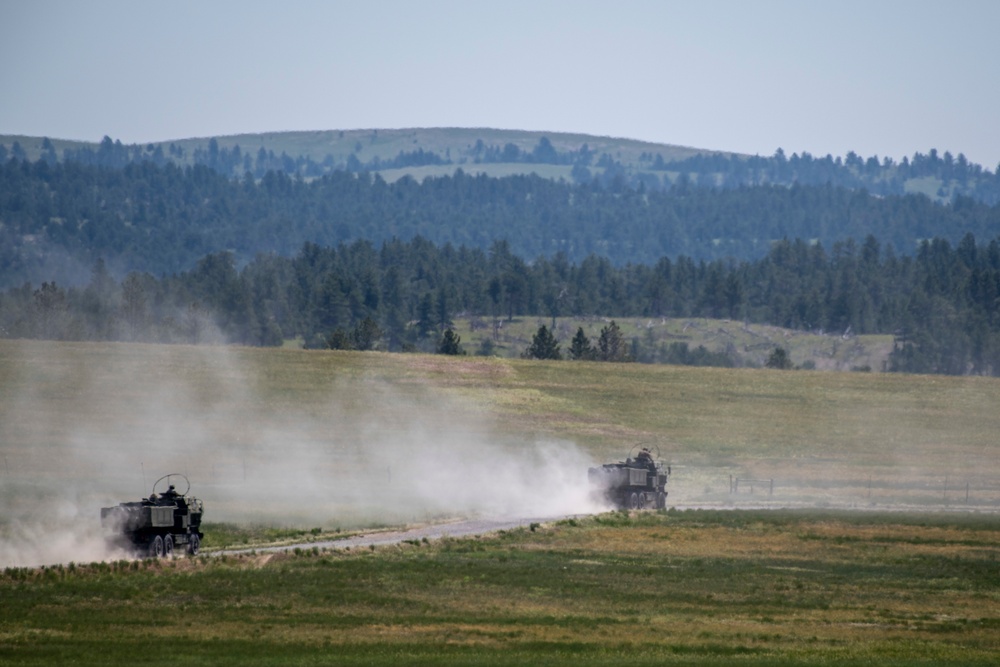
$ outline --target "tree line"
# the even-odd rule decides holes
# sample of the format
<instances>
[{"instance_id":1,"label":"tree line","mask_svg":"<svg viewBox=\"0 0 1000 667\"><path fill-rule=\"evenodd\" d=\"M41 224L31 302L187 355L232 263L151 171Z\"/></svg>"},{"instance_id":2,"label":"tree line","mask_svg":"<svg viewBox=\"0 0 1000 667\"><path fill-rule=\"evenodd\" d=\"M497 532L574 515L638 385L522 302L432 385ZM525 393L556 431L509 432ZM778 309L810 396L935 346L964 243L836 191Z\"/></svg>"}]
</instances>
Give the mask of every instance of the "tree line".
<instances>
[{"instance_id":1,"label":"tree line","mask_svg":"<svg viewBox=\"0 0 1000 667\"><path fill-rule=\"evenodd\" d=\"M49 139L43 138L41 160L53 165L61 161L116 168L148 161L160 166L187 162L207 167L231 179L242 179L247 173L259 180L272 170L294 177L315 178L338 171L357 173L432 165L456 165L498 163L572 165L571 178L576 183L663 191L677 185L730 189L744 186L773 185L829 185L881 195L905 195L914 187L925 187L928 182L935 183L928 194L947 202L958 195L991 205L1000 204L1000 164L994 172L970 161L963 155L932 149L926 154L918 152L897 162L890 158L862 157L851 151L845 156L814 156L807 152L787 154L779 147L772 156L747 156L724 153L700 153L684 159L664 159L661 153L643 152L636 164L626 163L606 152L599 154L584 143L577 149L559 150L543 135L531 151L509 142L501 146L479 140L454 156L429 150L400 151L392 158L375 156L363 162L356 156L362 147L358 142L354 153L339 159L330 154L317 161L308 156L279 154L261 147L255 152L243 151L238 144L228 149L213 138L205 148L195 148L190 154L175 144L125 145L106 136L96 147L66 148L60 157ZM22 147L15 141L10 148L0 143L0 163L27 157Z\"/></svg>"},{"instance_id":2,"label":"tree line","mask_svg":"<svg viewBox=\"0 0 1000 667\"><path fill-rule=\"evenodd\" d=\"M981 244L969 233L955 246L942 238L922 242L914 256L900 256L870 235L860 245L851 240L831 246L800 240L779 240L759 261L695 260L686 256L618 267L605 257L592 255L575 264L562 253L528 262L513 252L507 241L495 241L488 250L434 243L421 237L374 244L365 240L325 247L307 242L293 257L262 253L240 269L230 251L207 254L191 270L158 277L133 271L120 281L113 278L102 259L95 262L87 285L67 288L49 280L37 286L29 283L0 292L0 336L76 340L132 340L193 343L215 340L250 345L280 345L285 339L300 338L310 347L350 347L396 351L437 351L457 314L477 317L493 325L521 316L710 317L845 334L892 333L897 342L889 371L1000 375L1000 238ZM641 349L641 341L630 341L639 347L622 348L636 360L706 364L681 348L655 356ZM542 339L538 349L550 349L553 341ZM572 351L574 341L554 342Z\"/></svg>"},{"instance_id":3,"label":"tree line","mask_svg":"<svg viewBox=\"0 0 1000 667\"><path fill-rule=\"evenodd\" d=\"M0 287L54 280L64 285L85 283L93 263L103 257L111 274L119 278L134 270L159 275L191 270L202 256L228 249L241 267L263 251L291 257L307 242L327 247L366 239L374 243L422 238L437 244L487 250L496 238L506 239L514 253L523 258L552 258L560 254L577 264L596 254L616 265L655 264L662 257L743 261L761 258L777 239L808 238L825 247L869 236L905 255L913 255L922 239L940 238L956 245L967 232L984 239L1000 235L1000 205L990 206L961 196L943 205L921 195L873 196L867 192L829 185L757 186L718 190L678 184L663 192L626 188L621 183L576 185L533 176L487 177L457 173L418 182L408 177L389 184L376 175L338 172L309 181L271 170L261 178L228 179L207 166L181 167L149 161L113 168L65 162L10 160L0 164Z\"/></svg>"}]
</instances>

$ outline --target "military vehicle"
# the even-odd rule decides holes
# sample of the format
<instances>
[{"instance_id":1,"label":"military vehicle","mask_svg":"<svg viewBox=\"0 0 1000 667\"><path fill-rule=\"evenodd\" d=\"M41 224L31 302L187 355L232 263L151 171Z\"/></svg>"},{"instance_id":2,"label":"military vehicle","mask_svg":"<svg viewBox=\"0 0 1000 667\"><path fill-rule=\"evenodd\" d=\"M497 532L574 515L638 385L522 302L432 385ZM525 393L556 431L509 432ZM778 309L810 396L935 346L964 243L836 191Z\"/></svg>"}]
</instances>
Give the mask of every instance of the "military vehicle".
<instances>
[{"instance_id":1,"label":"military vehicle","mask_svg":"<svg viewBox=\"0 0 1000 667\"><path fill-rule=\"evenodd\" d=\"M666 485L670 472L670 466L664 467L660 459L659 449L656 447L656 459L648 448L637 445L631 449L625 461L606 464L588 469L588 478L592 488L592 492L598 499L607 502L620 509L665 508L667 495Z\"/></svg>"},{"instance_id":2,"label":"military vehicle","mask_svg":"<svg viewBox=\"0 0 1000 667\"><path fill-rule=\"evenodd\" d=\"M175 547L185 547L188 554L195 555L199 552L201 540L204 536L200 529L203 507L201 500L187 496L191 484L184 474L172 473L162 477L155 482L150 496L139 501L121 503L117 506L101 508L101 521L110 542L143 557L161 558L174 556ZM172 482L175 478L185 484L184 492L178 492ZM156 489L164 487L165 491L158 494Z\"/></svg>"}]
</instances>

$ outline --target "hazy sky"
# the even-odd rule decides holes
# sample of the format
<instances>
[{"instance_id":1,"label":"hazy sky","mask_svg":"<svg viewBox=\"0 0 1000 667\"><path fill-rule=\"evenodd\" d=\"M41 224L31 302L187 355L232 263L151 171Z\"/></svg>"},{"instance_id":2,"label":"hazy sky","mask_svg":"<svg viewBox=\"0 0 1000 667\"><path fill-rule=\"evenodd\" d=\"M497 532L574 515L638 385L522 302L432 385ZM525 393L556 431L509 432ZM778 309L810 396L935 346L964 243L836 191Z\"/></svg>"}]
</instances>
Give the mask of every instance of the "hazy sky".
<instances>
[{"instance_id":1,"label":"hazy sky","mask_svg":"<svg viewBox=\"0 0 1000 667\"><path fill-rule=\"evenodd\" d=\"M0 133L98 141L105 135L130 143L263 131L456 126L578 132L764 155L776 151L889 156L896 159L934 148L960 153L994 171L1000 159L1000 0L660 1L319 1L259 2L252 0L144 2L137 0L0 0Z\"/></svg>"}]
</instances>

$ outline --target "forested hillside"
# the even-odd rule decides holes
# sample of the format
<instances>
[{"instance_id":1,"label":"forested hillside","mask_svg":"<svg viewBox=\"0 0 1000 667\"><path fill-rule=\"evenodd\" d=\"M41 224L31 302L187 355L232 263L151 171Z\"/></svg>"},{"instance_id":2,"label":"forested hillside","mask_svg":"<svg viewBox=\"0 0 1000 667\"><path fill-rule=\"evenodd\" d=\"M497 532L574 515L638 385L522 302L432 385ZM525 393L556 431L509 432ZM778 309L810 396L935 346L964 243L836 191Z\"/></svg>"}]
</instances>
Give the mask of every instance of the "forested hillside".
<instances>
[{"instance_id":1,"label":"forested hillside","mask_svg":"<svg viewBox=\"0 0 1000 667\"><path fill-rule=\"evenodd\" d=\"M771 156L744 155L610 137L478 128L416 128L408 129L269 133L181 140L128 146L107 137L99 144L34 137L0 136L0 163L10 158L54 162L67 161L118 168L147 160L157 165L204 166L236 179L248 173L259 180L270 170L310 179L338 171L377 173L390 182L407 175L418 179L450 175L459 167L471 175L503 176L536 174L549 179L657 190L688 184L720 188L762 185L830 185L867 191L881 196L920 193L944 203L959 195L989 204L1000 204L1000 173L970 162L963 155L934 149L898 161L848 152L844 157L790 154L778 147Z\"/></svg>"},{"instance_id":2,"label":"forested hillside","mask_svg":"<svg viewBox=\"0 0 1000 667\"><path fill-rule=\"evenodd\" d=\"M229 252L204 256L193 270L161 278L133 272L120 282L110 277L103 262L96 261L87 287L67 289L51 282L14 288L0 295L0 332L3 336L87 340L133 340L192 343L223 340L253 345L277 345L294 336L319 347L456 352L459 346L449 343L449 329L456 314L477 315L494 331L517 316L694 317L726 318L841 334L894 333L897 342L887 371L1000 375L1000 238L979 244L968 234L955 248L945 240L923 241L915 257L900 257L869 236L860 246L851 241L826 248L799 240L778 242L761 260L696 262L686 257L617 267L605 258L591 256L576 264L560 254L529 263L512 253L506 241L494 241L490 250L436 245L422 238L375 245L364 240L328 248L308 243L293 257L261 255L239 270ZM740 356L734 351L713 355L636 338L618 342L611 360L734 365ZM543 338L549 348L559 342L565 350L585 349L584 342Z\"/></svg>"},{"instance_id":3,"label":"forested hillside","mask_svg":"<svg viewBox=\"0 0 1000 667\"><path fill-rule=\"evenodd\" d=\"M171 164L133 163L117 168L11 159L0 165L0 287L54 280L63 285L80 284L99 258L117 279L134 270L158 276L189 270L205 255L227 249L240 267L261 252L290 257L307 242L325 246L364 240L377 244L394 239L408 241L419 236L435 244L487 250L496 239L506 240L513 254L527 261L561 255L573 263L597 255L614 265L655 264L663 258L752 260L763 257L777 240L799 238L830 248L841 242L873 236L877 243L902 255L913 255L922 239L940 238L956 245L968 232L983 240L1000 235L1000 205L988 206L965 197L940 205L921 195L873 196L865 191L827 185L763 186L716 189L680 184L665 190L630 189L621 183L604 186L594 182L577 185L532 176L474 177L462 173L417 181L408 177L389 183L376 176L339 171L308 181L270 170L261 178L230 179L203 165L181 169Z\"/></svg>"},{"instance_id":4,"label":"forested hillside","mask_svg":"<svg viewBox=\"0 0 1000 667\"><path fill-rule=\"evenodd\" d=\"M1000 365L1000 204L991 203L996 174L935 151L895 165L889 161L775 156L764 158L679 151L667 159L642 144L581 144L536 135L503 145L477 141L455 149L419 145L417 137L374 135L343 162L274 156L261 146L254 159L233 145L128 147L107 139L98 147L41 142L35 161L17 144L0 150L0 290L0 336L82 340L222 341L274 346L295 338L306 345L456 352L458 342L447 336L453 316L480 318L495 330L517 317L707 317L842 334L892 334L897 342L887 371L998 374ZM654 362L740 364L737 350L689 351L635 338L613 358ZM531 165L559 171L494 177L454 167L458 165ZM580 349L584 341L559 341L540 330L537 350ZM906 193L916 181L939 185L937 197ZM416 146L386 159L372 147ZM405 174L409 168L446 170L420 180Z\"/></svg>"}]
</instances>

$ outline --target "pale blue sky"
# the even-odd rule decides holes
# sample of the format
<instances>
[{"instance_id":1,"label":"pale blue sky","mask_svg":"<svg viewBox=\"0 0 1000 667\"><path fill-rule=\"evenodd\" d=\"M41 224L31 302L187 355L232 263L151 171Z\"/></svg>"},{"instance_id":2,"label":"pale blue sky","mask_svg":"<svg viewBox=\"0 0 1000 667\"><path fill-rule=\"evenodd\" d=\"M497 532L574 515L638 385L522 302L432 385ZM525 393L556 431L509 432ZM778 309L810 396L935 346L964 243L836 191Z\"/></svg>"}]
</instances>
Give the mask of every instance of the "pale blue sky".
<instances>
[{"instance_id":1,"label":"pale blue sky","mask_svg":"<svg viewBox=\"0 0 1000 667\"><path fill-rule=\"evenodd\" d=\"M413 1L319 2L79 0L0 0L0 133L98 141L104 134L128 143L265 131L454 126L577 132L766 155L781 147L787 152L877 155L898 158L934 148L960 153L994 171L1000 159L1000 0L687 1Z\"/></svg>"}]
</instances>

